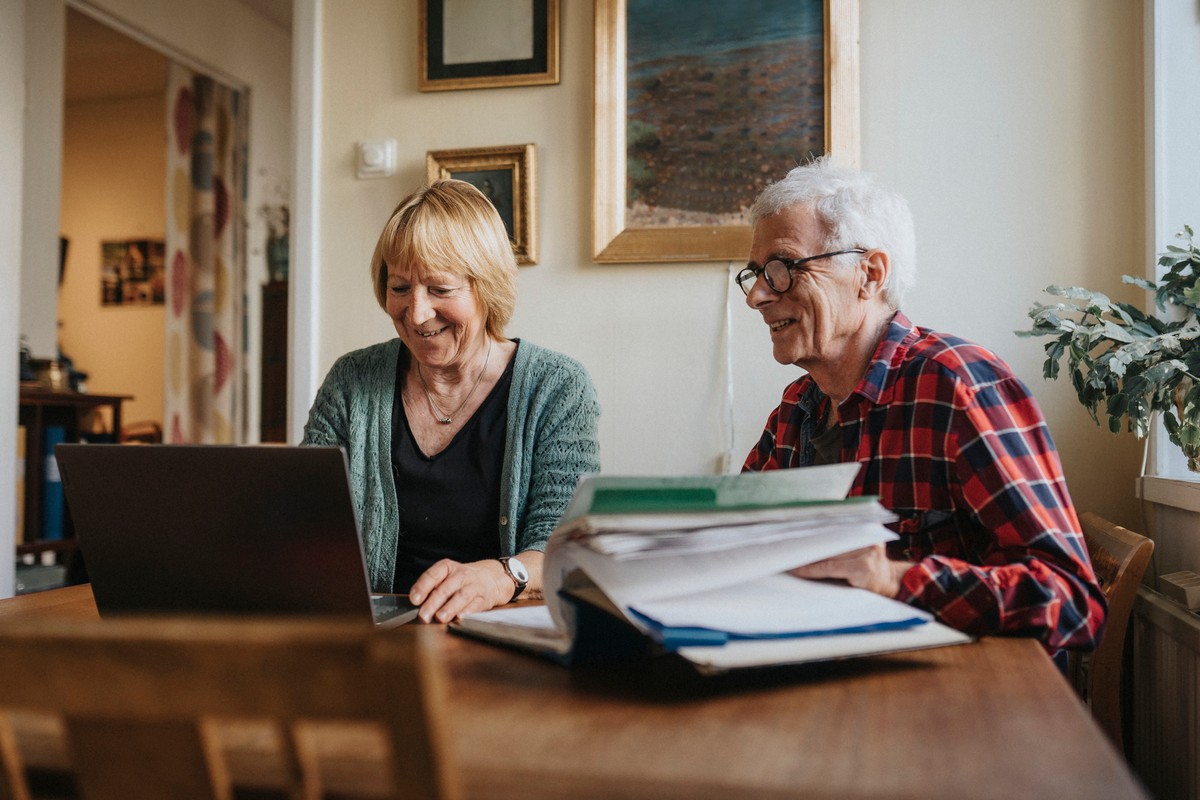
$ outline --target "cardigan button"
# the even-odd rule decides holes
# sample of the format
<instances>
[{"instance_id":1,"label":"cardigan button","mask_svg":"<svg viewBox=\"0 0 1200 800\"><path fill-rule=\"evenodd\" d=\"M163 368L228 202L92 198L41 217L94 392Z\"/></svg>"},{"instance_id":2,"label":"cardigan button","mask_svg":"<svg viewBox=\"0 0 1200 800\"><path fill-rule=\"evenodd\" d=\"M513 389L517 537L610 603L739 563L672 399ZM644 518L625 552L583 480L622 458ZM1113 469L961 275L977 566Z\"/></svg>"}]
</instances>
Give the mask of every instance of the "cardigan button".
<instances>
[{"instance_id":1,"label":"cardigan button","mask_svg":"<svg viewBox=\"0 0 1200 800\"><path fill-rule=\"evenodd\" d=\"M507 516L503 515L499 518L500 525L504 526L508 524L508 520Z\"/></svg>"}]
</instances>

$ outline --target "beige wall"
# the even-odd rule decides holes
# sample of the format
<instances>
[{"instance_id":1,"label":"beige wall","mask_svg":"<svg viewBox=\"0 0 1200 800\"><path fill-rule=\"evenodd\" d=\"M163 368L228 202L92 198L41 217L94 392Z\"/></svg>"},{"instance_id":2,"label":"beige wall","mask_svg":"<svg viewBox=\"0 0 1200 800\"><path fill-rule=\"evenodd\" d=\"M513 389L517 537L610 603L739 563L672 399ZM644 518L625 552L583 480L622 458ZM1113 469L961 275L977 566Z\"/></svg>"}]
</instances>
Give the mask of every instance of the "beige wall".
<instances>
[{"instance_id":1,"label":"beige wall","mask_svg":"<svg viewBox=\"0 0 1200 800\"><path fill-rule=\"evenodd\" d=\"M1136 441L1095 428L1067 386L1042 382L1040 343L1015 338L1029 306L1047 283L1083 283L1122 297L1119 274L1143 271L1141 7L1126 0L1015 0L868 0L862 4L862 164L909 197L918 226L919 284L906 308L915 321L985 343L1007 358L1041 401L1061 450L1076 503L1132 524L1136 513L1131 490L1140 451ZM561 85L421 94L416 91L416 0L326 0L320 33L323 38L321 193L318 365L322 372L343 352L394 335L366 284L366 265L379 228L397 199L423 180L426 150L533 142L538 146L540 265L523 268L518 309L509 333L564 351L584 361L597 384L602 404L601 445L604 470L641 473L706 472L742 459L783 387L797 372L773 363L765 329L729 290L727 264L597 265L591 261L592 17L589 3L563 2ZM360 182L353 175L354 142L389 136L398 139L398 172L394 178ZM732 405L726 403L726 347L734 354Z\"/></svg>"},{"instance_id":2,"label":"beige wall","mask_svg":"<svg viewBox=\"0 0 1200 800\"><path fill-rule=\"evenodd\" d=\"M1145 293L1121 285L1121 273L1144 275L1150 266L1145 255L1141 4L1124 0L1041 2L867 0L862 13L864 164L907 194L917 220L920 274L909 309L913 319L987 344L1008 361L1039 399L1061 452L1076 506L1104 513L1137 530L1145 530L1132 492L1142 447L1132 436L1116 436L1094 425L1065 379L1055 384L1042 380L1043 340L1017 339L1011 331L1025 326L1027 309L1047 284L1086 285L1128 302L1144 303Z\"/></svg>"},{"instance_id":3,"label":"beige wall","mask_svg":"<svg viewBox=\"0 0 1200 800\"><path fill-rule=\"evenodd\" d=\"M164 94L154 96L72 104L65 109L61 230L70 241L68 266L59 295L60 340L64 352L72 358L77 368L89 373L88 390L97 393L128 394L135 398L122 409L125 421L163 421L165 306L102 306L100 299L101 242L106 240L163 239L165 230L166 135Z\"/></svg>"}]
</instances>

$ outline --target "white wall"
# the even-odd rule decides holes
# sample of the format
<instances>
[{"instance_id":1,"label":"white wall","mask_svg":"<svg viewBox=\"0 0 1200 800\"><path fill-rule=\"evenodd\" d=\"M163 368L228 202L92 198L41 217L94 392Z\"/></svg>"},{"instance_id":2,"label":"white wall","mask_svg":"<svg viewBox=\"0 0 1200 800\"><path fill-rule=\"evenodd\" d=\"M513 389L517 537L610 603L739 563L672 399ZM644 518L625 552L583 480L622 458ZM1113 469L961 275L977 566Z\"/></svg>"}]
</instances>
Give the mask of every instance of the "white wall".
<instances>
[{"instance_id":1,"label":"white wall","mask_svg":"<svg viewBox=\"0 0 1200 800\"><path fill-rule=\"evenodd\" d=\"M15 464L18 391L16 346L19 328L22 198L20 193L8 189L22 185L23 108L25 95L24 68L24 0L0 0L0 74L4 79L0 81L0 187L6 187L0 194L0 287L6 287L0 294L0 554L12 553L15 546L16 471ZM12 596L14 590L15 560L0 556L0 598Z\"/></svg>"},{"instance_id":2,"label":"white wall","mask_svg":"<svg viewBox=\"0 0 1200 800\"><path fill-rule=\"evenodd\" d=\"M1008 360L1040 399L1059 445L1077 504L1125 522L1137 514L1131 490L1140 450L1135 440L1096 429L1067 386L1042 382L1040 343L1014 337L1047 283L1082 283L1122 297L1119 274L1143 271L1140 10L1126 0L1012 0L868 0L861 5L863 165L907 195L917 219L921 274L907 310L914 321L983 342ZM368 288L367 264L378 230L396 201L422 181L427 150L534 142L537 148L541 264L523 268L518 307L510 332L578 357L590 370L601 396L601 461L606 471L657 473L713 471L731 448L736 465L756 439L767 414L796 370L773 363L765 330L730 286L727 264L597 265L590 260L593 18L588 3L562 4L562 82L559 86L420 94L416 90L416 0L327 0L319 34L323 46L320 182L318 365L321 373L343 352L395 335ZM358 181L352 175L355 140L390 137L398 140L399 170L391 180ZM724 403L726 341L733 352L733 407ZM732 323L727 340L723 315L729 303Z\"/></svg>"},{"instance_id":3,"label":"white wall","mask_svg":"<svg viewBox=\"0 0 1200 800\"><path fill-rule=\"evenodd\" d=\"M26 101L23 115L24 133L23 231L22 236L20 329L27 337L34 356L42 358L57 357L57 280L59 261L59 195L61 179L65 10L61 0L43 0L39 2L25 2Z\"/></svg>"},{"instance_id":4,"label":"white wall","mask_svg":"<svg viewBox=\"0 0 1200 800\"><path fill-rule=\"evenodd\" d=\"M163 425L165 305L101 305L101 242L111 240L164 238L166 209L163 200L166 177L166 99L161 91L155 95L73 103L65 108L61 231L70 241L67 269L58 300L61 346L77 368L88 373L88 389L94 393L132 395L122 410L124 421L155 421Z\"/></svg>"}]
</instances>

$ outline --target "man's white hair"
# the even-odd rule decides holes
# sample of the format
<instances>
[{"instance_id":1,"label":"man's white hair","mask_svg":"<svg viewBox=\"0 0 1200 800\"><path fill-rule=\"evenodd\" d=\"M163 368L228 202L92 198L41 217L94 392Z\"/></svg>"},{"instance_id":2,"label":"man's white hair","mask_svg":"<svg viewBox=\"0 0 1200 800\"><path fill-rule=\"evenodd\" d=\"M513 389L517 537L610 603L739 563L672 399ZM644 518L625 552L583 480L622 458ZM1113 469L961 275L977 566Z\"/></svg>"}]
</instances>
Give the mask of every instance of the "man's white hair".
<instances>
[{"instance_id":1,"label":"man's white hair","mask_svg":"<svg viewBox=\"0 0 1200 800\"><path fill-rule=\"evenodd\" d=\"M906 200L896 192L878 184L870 174L835 164L828 155L794 168L781 180L771 184L760 194L750 211L752 224L796 205L812 208L825 232L825 250L832 251L855 248L884 250L889 256L890 270L882 290L883 297L893 309L898 309L906 292L915 282L915 233L913 219Z\"/></svg>"}]
</instances>

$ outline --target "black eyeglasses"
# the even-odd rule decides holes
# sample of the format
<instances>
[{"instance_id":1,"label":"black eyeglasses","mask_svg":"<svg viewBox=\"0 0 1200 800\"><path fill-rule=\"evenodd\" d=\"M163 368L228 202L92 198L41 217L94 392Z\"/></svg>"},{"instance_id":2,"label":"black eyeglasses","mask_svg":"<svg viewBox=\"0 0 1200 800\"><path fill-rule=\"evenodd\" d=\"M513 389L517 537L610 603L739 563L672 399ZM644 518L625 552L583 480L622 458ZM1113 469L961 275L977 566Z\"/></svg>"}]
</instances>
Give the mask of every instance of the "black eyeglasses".
<instances>
[{"instance_id":1,"label":"black eyeglasses","mask_svg":"<svg viewBox=\"0 0 1200 800\"><path fill-rule=\"evenodd\" d=\"M793 285L793 271L812 261L850 253L864 254L868 251L859 247L796 259L773 258L760 268L749 266L739 272L735 279L744 294L748 295L759 275L765 276L767 284L772 291L781 294L786 293Z\"/></svg>"}]
</instances>

